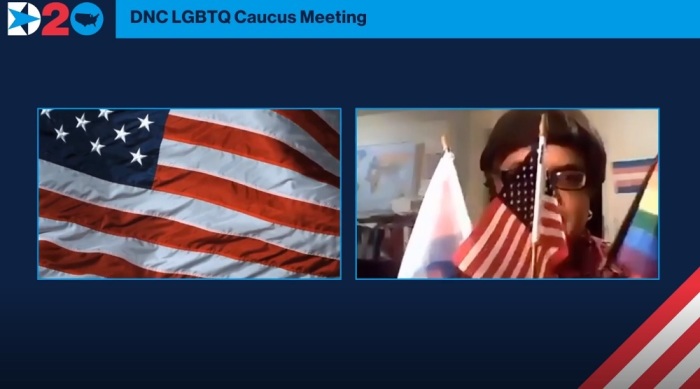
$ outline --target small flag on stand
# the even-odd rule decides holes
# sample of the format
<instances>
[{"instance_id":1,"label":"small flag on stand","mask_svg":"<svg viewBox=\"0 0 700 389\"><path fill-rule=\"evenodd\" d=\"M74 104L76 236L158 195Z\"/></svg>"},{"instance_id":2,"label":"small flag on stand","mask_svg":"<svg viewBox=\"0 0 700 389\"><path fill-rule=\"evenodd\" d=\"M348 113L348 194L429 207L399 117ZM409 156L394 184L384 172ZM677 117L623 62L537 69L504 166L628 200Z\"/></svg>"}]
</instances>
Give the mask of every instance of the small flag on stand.
<instances>
[{"instance_id":1,"label":"small flag on stand","mask_svg":"<svg viewBox=\"0 0 700 389\"><path fill-rule=\"evenodd\" d=\"M562 216L558 210L558 201L554 194L553 184L546 179L542 202L541 216L537 254L535 260L540 265L538 274L533 274L532 238L535 207L536 177L538 152L535 146L532 151L519 168L504 175L502 189L488 207L471 235L460 247L454 257L455 263L466 278L538 278L548 276L547 271L568 257L568 249Z\"/></svg>"},{"instance_id":2,"label":"small flag on stand","mask_svg":"<svg viewBox=\"0 0 700 389\"><path fill-rule=\"evenodd\" d=\"M471 232L471 224L454 164L454 154L446 148L446 152L440 160L428 186L402 260L398 278L450 278L457 277L458 273L452 261L454 253L459 245Z\"/></svg>"},{"instance_id":3,"label":"small flag on stand","mask_svg":"<svg viewBox=\"0 0 700 389\"><path fill-rule=\"evenodd\" d=\"M610 258L618 264L631 278L658 278L658 159L649 168L645 179L611 248Z\"/></svg>"}]
</instances>

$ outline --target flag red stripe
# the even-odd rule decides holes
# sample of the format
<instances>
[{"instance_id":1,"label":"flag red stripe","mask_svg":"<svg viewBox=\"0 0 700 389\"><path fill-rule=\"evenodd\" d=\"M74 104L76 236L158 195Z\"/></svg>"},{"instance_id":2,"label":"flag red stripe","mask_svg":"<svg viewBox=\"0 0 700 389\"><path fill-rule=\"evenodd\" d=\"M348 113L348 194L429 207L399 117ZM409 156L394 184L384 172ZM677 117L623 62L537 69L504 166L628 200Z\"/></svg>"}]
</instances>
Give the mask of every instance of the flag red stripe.
<instances>
[{"instance_id":1,"label":"flag red stripe","mask_svg":"<svg viewBox=\"0 0 700 389\"><path fill-rule=\"evenodd\" d=\"M490 223L478 223L473 228L472 232L464 243L458 247L453 257L454 264L459 267L472 249L477 241L482 237ZM494 200L489 204L485 210L481 220L488 220L492 222L498 210L502 204L499 200ZM465 273L469 274L467 270Z\"/></svg>"},{"instance_id":2,"label":"flag red stripe","mask_svg":"<svg viewBox=\"0 0 700 389\"><path fill-rule=\"evenodd\" d=\"M685 282L631 335L582 385L581 389L598 388L608 383L654 338L700 291L700 269L699 269Z\"/></svg>"},{"instance_id":3,"label":"flag red stripe","mask_svg":"<svg viewBox=\"0 0 700 389\"><path fill-rule=\"evenodd\" d=\"M700 320L697 320L686 332L682 334L676 342L653 363L648 370L644 372L634 384L629 389L652 389L656 387L673 369L679 363L700 343Z\"/></svg>"},{"instance_id":4,"label":"flag red stripe","mask_svg":"<svg viewBox=\"0 0 700 389\"><path fill-rule=\"evenodd\" d=\"M315 112L311 110L275 110L273 111L293 122L302 128L336 159L340 159L340 135L322 118Z\"/></svg>"},{"instance_id":5,"label":"flag red stripe","mask_svg":"<svg viewBox=\"0 0 700 389\"><path fill-rule=\"evenodd\" d=\"M279 196L258 190L245 185L207 174L168 166L159 165L156 171L153 189L165 192L194 198L253 216L271 223L283 225L298 229L319 233L340 236L340 217L339 210Z\"/></svg>"},{"instance_id":6,"label":"flag red stripe","mask_svg":"<svg viewBox=\"0 0 700 389\"><path fill-rule=\"evenodd\" d=\"M190 119L170 115L166 122L164 135L165 139L206 147L246 157L292 170L316 180L340 188L340 178L327 171L301 152L286 144L267 136L229 126Z\"/></svg>"},{"instance_id":7,"label":"flag red stripe","mask_svg":"<svg viewBox=\"0 0 700 389\"><path fill-rule=\"evenodd\" d=\"M464 272L468 276L474 276L494 250L498 250L494 258L498 259L490 264L481 277L486 278L495 277L502 263L499 259L503 258L508 262L505 270L499 277L526 277L529 271L528 265L517 268L522 251L526 249L531 235L528 229L522 234L520 239L516 242L518 227L523 225L500 199L495 199L488 207L482 219L487 222L477 224L472 233L458 249L455 255L455 263L459 266L465 259L471 250L474 250L478 243L483 240L484 244L480 252L475 255L473 260ZM541 225L562 233L558 235L548 235L548 231L544 230L540 241L542 249L537 256L541 262L550 247L557 247L566 248L563 220L558 216L554 218L543 215ZM548 262L548 269L565 259L568 254L566 250L559 250ZM544 207L547 211L559 214L558 205L551 201L544 201ZM512 258L505 258L513 244L517 246ZM495 227L489 236L483 236L491 224ZM497 247L498 242L504 234L508 235L501 246ZM501 206L504 210L499 219L495 219ZM508 231L504 230L511 219L514 221ZM525 261L530 261L529 256ZM518 274L513 273L518 269Z\"/></svg>"},{"instance_id":8,"label":"flag red stripe","mask_svg":"<svg viewBox=\"0 0 700 389\"><path fill-rule=\"evenodd\" d=\"M554 218L543 215L540 222L541 226L558 230L563 230L564 228L563 221L561 217ZM555 214L559 215L559 209L557 205L549 201L544 201L544 207L543 207L546 211L555 213Z\"/></svg>"},{"instance_id":9,"label":"flag red stripe","mask_svg":"<svg viewBox=\"0 0 700 389\"><path fill-rule=\"evenodd\" d=\"M502 232L498 234L493 234L498 240L504 235L506 236L505 240L500 244L500 247L495 245L487 252L480 253L485 257L494 254L496 260L492 261L488 269L484 270L483 277L486 278L493 278L500 267L502 262L497 259L504 258L509 264L515 262L517 263L518 254L516 251L514 256L506 257L512 245L514 244L519 246L523 244L523 238L521 237L518 242L514 242L517 236L518 226L521 224L516 217L508 212L505 213L508 215L507 219L510 223L510 225L506 224L504 227L497 230ZM504 229L508 226L508 230Z\"/></svg>"},{"instance_id":10,"label":"flag red stripe","mask_svg":"<svg viewBox=\"0 0 700 389\"><path fill-rule=\"evenodd\" d=\"M699 369L679 388L682 389L696 389L700 387L700 369Z\"/></svg>"},{"instance_id":11,"label":"flag red stripe","mask_svg":"<svg viewBox=\"0 0 700 389\"><path fill-rule=\"evenodd\" d=\"M527 276L528 266L522 266L517 275L515 272L519 263L521 253L526 250L529 242L530 236L527 230L523 224L523 233L520 238L517 244L516 250L514 250L515 256L509 263L506 268L504 272L502 277L507 278L512 278L523 277Z\"/></svg>"},{"instance_id":12,"label":"flag red stripe","mask_svg":"<svg viewBox=\"0 0 700 389\"><path fill-rule=\"evenodd\" d=\"M92 275L110 278L199 278L193 276L160 272L142 268L131 263L119 257L107 254L99 253L80 253L69 250L47 241L39 241L39 265L46 268L74 275Z\"/></svg>"},{"instance_id":13,"label":"flag red stripe","mask_svg":"<svg viewBox=\"0 0 700 389\"><path fill-rule=\"evenodd\" d=\"M484 263L488 254L492 251L500 236L499 234L492 234L485 236L486 231L489 226L494 225L494 231L501 231L505 226L509 218L509 211L505 210L497 220L498 208L506 207L499 201L495 201L487 210L486 220L490 220L490 223L480 223L469 237L462 253L458 249L458 254L464 254L459 257L462 261L472 249L483 241L482 249L474 256L474 260L469 264L465 271L467 275L472 276Z\"/></svg>"},{"instance_id":14,"label":"flag red stripe","mask_svg":"<svg viewBox=\"0 0 700 389\"><path fill-rule=\"evenodd\" d=\"M130 237L168 247L202 253L215 254L235 259L281 268L289 271L326 277L337 277L340 273L340 264L338 260L300 253L255 239L215 233L162 218L127 213L79 201L44 189L40 189L40 217L75 223L91 229L122 237ZM74 211L80 209L80 214Z\"/></svg>"}]
</instances>

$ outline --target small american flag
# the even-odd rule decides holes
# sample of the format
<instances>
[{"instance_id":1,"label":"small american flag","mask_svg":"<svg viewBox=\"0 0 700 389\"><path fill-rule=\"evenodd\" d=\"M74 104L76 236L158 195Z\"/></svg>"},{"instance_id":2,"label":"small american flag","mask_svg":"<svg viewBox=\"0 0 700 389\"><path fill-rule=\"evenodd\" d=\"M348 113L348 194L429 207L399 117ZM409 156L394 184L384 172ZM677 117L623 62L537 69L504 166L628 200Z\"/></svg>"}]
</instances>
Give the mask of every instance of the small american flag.
<instances>
[{"instance_id":1,"label":"small american flag","mask_svg":"<svg viewBox=\"0 0 700 389\"><path fill-rule=\"evenodd\" d=\"M45 110L39 113L40 148L39 161L39 278L317 278L340 277L339 110L287 110Z\"/></svg>"},{"instance_id":2,"label":"small american flag","mask_svg":"<svg viewBox=\"0 0 700 389\"><path fill-rule=\"evenodd\" d=\"M503 188L489 206L469 237L457 250L454 257L455 264L467 278L524 278L533 277L532 271L531 238L535 204L537 153L535 148L516 170L507 173L503 179ZM547 269L566 258L568 254L563 220L558 210L558 201L554 194L554 189L550 181L546 180L543 205L537 263L539 270L538 277L543 277Z\"/></svg>"}]
</instances>

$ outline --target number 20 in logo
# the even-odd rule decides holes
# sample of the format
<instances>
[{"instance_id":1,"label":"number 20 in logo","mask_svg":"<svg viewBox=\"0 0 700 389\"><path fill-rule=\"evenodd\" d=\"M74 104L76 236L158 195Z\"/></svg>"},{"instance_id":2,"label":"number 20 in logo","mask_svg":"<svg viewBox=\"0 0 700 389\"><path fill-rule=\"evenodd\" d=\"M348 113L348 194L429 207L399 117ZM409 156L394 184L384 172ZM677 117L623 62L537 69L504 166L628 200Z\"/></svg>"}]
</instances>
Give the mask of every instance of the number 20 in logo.
<instances>
[{"instance_id":1,"label":"number 20 in logo","mask_svg":"<svg viewBox=\"0 0 700 389\"><path fill-rule=\"evenodd\" d=\"M62 2L52 2L45 5L41 11L33 4L26 2L8 2L8 36L26 36L31 35L38 31L42 23L42 19L47 21L41 29L40 36L69 36L72 30L81 35L93 35L101 29L104 17L100 8L95 4L86 2L79 4L71 10ZM70 27L66 26L69 20Z\"/></svg>"}]
</instances>

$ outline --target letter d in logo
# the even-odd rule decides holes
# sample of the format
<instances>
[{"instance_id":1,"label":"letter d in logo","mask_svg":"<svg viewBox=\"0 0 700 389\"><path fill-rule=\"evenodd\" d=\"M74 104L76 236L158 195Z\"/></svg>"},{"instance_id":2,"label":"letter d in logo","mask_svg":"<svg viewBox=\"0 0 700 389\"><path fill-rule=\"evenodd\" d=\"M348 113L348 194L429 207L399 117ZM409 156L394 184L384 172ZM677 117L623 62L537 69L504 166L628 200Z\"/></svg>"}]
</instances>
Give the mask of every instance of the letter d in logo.
<instances>
[{"instance_id":1,"label":"letter d in logo","mask_svg":"<svg viewBox=\"0 0 700 389\"><path fill-rule=\"evenodd\" d=\"M8 36L27 36L32 34L39 29L41 22L41 14L37 8L33 4L26 2L8 2Z\"/></svg>"}]
</instances>

